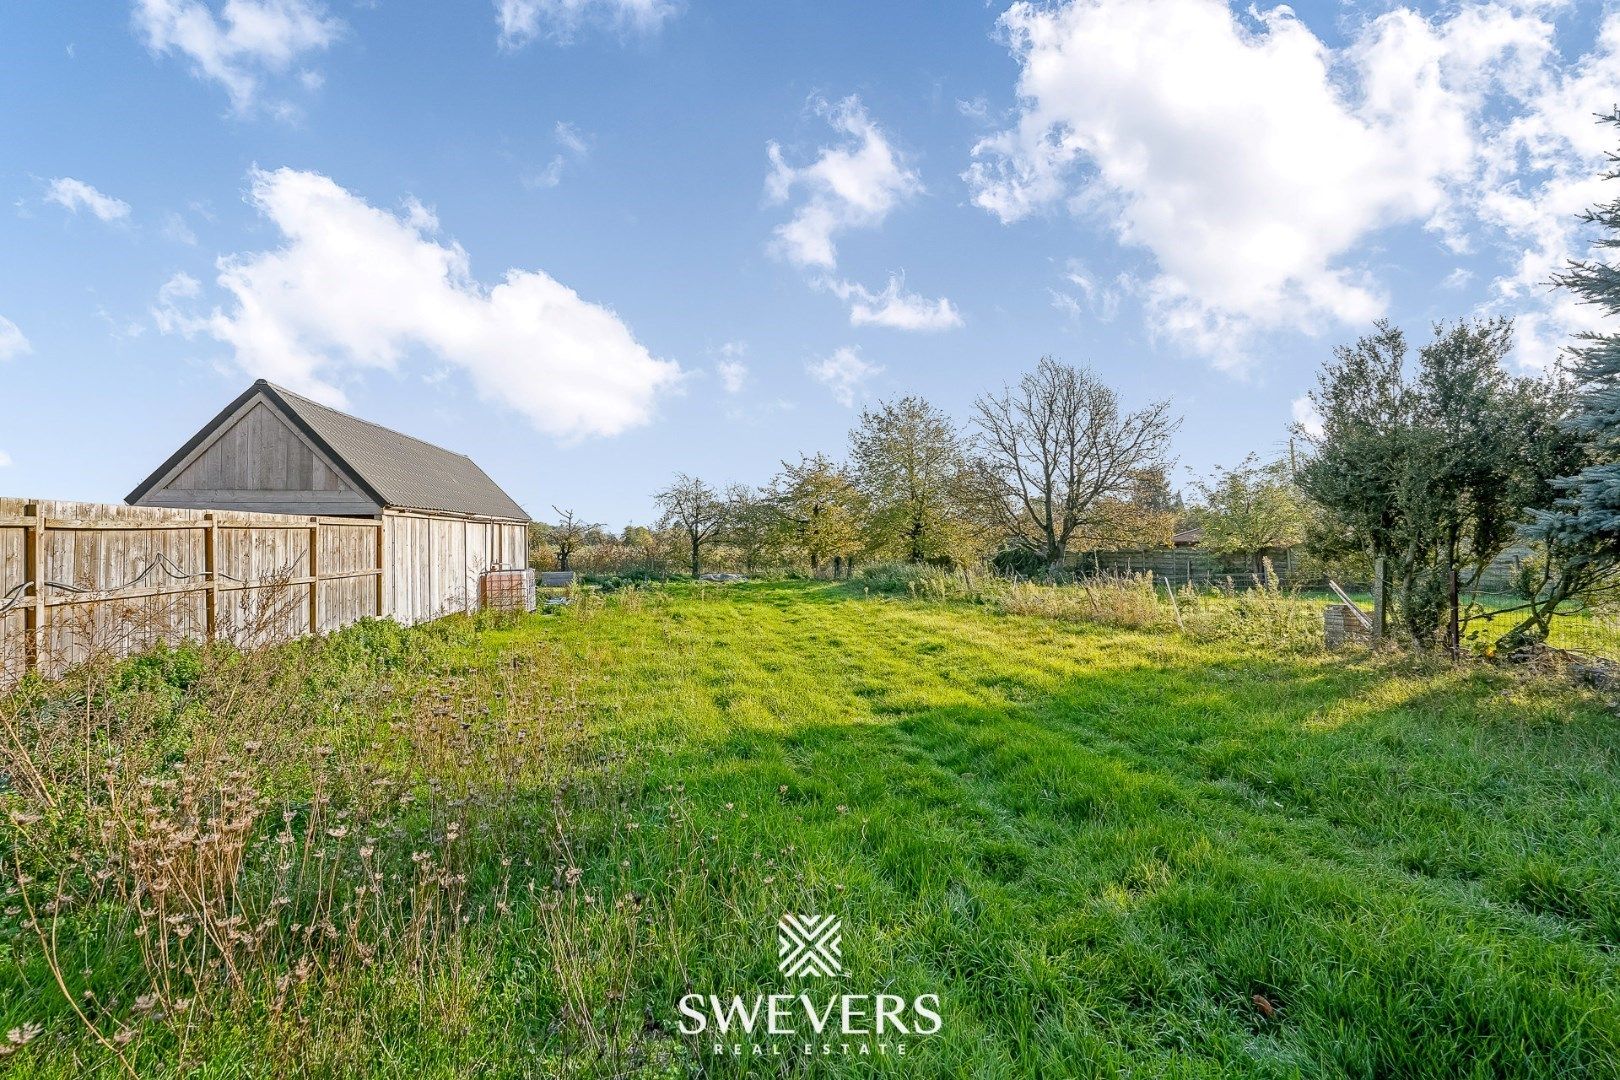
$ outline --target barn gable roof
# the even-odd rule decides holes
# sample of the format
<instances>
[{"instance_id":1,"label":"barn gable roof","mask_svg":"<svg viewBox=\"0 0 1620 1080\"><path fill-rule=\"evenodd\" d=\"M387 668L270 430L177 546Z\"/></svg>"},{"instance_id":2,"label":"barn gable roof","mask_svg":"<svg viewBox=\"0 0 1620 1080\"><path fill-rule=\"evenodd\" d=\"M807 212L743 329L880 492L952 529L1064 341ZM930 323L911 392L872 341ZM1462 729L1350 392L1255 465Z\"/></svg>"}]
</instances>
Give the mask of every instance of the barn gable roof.
<instances>
[{"instance_id":1,"label":"barn gable roof","mask_svg":"<svg viewBox=\"0 0 1620 1080\"><path fill-rule=\"evenodd\" d=\"M530 516L468 457L341 412L261 379L253 384L129 495L128 502L137 502L208 438L251 397L260 394L381 506L524 521Z\"/></svg>"}]
</instances>

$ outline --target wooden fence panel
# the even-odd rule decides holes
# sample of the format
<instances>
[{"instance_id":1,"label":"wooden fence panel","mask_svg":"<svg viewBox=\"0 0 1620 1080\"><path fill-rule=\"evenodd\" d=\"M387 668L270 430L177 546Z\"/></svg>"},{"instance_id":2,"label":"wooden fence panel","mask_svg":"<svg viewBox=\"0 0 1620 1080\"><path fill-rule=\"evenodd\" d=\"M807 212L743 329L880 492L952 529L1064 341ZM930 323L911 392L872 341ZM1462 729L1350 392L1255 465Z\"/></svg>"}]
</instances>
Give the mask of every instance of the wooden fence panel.
<instances>
[{"instance_id":1,"label":"wooden fence panel","mask_svg":"<svg viewBox=\"0 0 1620 1080\"><path fill-rule=\"evenodd\" d=\"M380 612L381 521L136 507L38 500L0 499L0 683L12 681L32 665L52 676L95 656L125 656L162 641L219 637L250 647L291 639L315 630L327 632Z\"/></svg>"},{"instance_id":2,"label":"wooden fence panel","mask_svg":"<svg viewBox=\"0 0 1620 1080\"><path fill-rule=\"evenodd\" d=\"M389 512L381 520L158 508L0 498L0 683L11 682L31 665L53 675L95 656L124 656L160 642L219 637L249 648L341 628L367 616L385 616L409 624L477 607L480 575L486 570L520 568L526 564L526 529L518 524Z\"/></svg>"},{"instance_id":3,"label":"wooden fence panel","mask_svg":"<svg viewBox=\"0 0 1620 1080\"><path fill-rule=\"evenodd\" d=\"M25 614L22 605L27 599L20 591L28 580L25 558L26 529L20 524L9 524L8 518L22 518L24 506L21 500L0 500L0 609L0 651L0 683L8 683L21 675L24 669Z\"/></svg>"}]
</instances>

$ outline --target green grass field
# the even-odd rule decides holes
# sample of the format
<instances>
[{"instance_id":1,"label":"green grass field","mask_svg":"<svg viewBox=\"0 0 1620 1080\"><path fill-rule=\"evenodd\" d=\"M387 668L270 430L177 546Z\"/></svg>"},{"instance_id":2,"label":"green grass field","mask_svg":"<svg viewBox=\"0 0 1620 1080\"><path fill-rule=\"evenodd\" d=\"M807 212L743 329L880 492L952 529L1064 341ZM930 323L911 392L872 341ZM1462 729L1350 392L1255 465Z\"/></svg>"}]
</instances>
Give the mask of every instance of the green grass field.
<instances>
[{"instance_id":1,"label":"green grass field","mask_svg":"<svg viewBox=\"0 0 1620 1080\"><path fill-rule=\"evenodd\" d=\"M13 760L7 862L30 879L5 910L0 1026L41 1030L0 1064L26 1075L930 1076L1596 1076L1620 1074L1620 724L1598 698L1480 666L1456 669L1396 659L1299 654L1005 613L965 602L866 597L846 585L764 583L629 591L511 622L452 621L403 633L364 627L279 653L282 672L242 678L229 659L155 663L84 694L36 687L11 707L37 786ZM802 1055L803 1036L727 1046L680 1034L682 996L794 993L938 995L941 1031L885 1048L857 1037ZM230 891L210 917L166 900L198 931L172 943L142 882L148 841L191 800L230 800L230 784L252 786L233 886L208 862L193 877ZM775 922L784 911L841 916L845 976L795 979L777 972ZM152 782L134 809L110 795L125 770ZM204 841L183 832L165 851L184 862ZM257 944L217 933L266 924Z\"/></svg>"}]
</instances>

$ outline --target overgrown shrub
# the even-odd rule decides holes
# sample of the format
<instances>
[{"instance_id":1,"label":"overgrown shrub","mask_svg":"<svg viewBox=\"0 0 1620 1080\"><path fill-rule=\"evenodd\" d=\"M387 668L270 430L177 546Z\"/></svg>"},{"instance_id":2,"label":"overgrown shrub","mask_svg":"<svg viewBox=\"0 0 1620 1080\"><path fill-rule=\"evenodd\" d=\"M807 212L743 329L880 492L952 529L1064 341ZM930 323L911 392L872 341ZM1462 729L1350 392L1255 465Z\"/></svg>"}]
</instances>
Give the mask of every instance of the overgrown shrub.
<instances>
[{"instance_id":1,"label":"overgrown shrub","mask_svg":"<svg viewBox=\"0 0 1620 1080\"><path fill-rule=\"evenodd\" d=\"M1264 562L1263 578L1252 588L1237 589L1229 580L1220 588L1201 591L1187 586L1177 592L1181 628L1195 639L1233 641L1267 651L1297 653L1322 648L1322 605L1301 601L1295 592L1283 589L1269 559Z\"/></svg>"},{"instance_id":2,"label":"overgrown shrub","mask_svg":"<svg viewBox=\"0 0 1620 1080\"><path fill-rule=\"evenodd\" d=\"M1044 559L1039 553L1027 548L1016 547L1006 549L996 554L991 561L993 567L999 574L1030 579L1042 577L1050 568Z\"/></svg>"}]
</instances>

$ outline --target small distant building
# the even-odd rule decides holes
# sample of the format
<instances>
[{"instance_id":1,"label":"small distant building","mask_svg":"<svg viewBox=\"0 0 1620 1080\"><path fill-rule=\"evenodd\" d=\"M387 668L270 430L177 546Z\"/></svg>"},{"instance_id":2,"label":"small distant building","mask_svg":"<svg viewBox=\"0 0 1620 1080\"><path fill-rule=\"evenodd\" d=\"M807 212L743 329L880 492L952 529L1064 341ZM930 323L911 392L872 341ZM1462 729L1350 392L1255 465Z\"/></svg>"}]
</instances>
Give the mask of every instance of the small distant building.
<instances>
[{"instance_id":1,"label":"small distant building","mask_svg":"<svg viewBox=\"0 0 1620 1080\"><path fill-rule=\"evenodd\" d=\"M223 409L128 495L125 501L134 506L243 511L320 517L381 519L382 557L381 613L408 624L477 605L482 575L489 571L523 569L527 563L527 513L470 458L320 404L260 379Z\"/></svg>"},{"instance_id":2,"label":"small distant building","mask_svg":"<svg viewBox=\"0 0 1620 1080\"><path fill-rule=\"evenodd\" d=\"M1205 531L1200 527L1195 527L1176 532L1172 538L1172 545L1177 548L1186 548L1197 547L1202 541Z\"/></svg>"}]
</instances>

